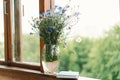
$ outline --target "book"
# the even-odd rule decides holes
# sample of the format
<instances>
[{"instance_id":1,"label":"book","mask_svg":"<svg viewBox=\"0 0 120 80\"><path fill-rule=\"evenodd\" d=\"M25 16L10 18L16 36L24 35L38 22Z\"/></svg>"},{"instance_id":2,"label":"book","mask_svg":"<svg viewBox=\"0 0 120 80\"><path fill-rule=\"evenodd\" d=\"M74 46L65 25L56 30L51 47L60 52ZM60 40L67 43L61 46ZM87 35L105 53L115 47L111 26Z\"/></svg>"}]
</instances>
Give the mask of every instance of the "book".
<instances>
[{"instance_id":1,"label":"book","mask_svg":"<svg viewBox=\"0 0 120 80\"><path fill-rule=\"evenodd\" d=\"M59 78L63 78L63 80L77 80L79 76L79 72L71 71L62 71L58 73L56 77Z\"/></svg>"}]
</instances>

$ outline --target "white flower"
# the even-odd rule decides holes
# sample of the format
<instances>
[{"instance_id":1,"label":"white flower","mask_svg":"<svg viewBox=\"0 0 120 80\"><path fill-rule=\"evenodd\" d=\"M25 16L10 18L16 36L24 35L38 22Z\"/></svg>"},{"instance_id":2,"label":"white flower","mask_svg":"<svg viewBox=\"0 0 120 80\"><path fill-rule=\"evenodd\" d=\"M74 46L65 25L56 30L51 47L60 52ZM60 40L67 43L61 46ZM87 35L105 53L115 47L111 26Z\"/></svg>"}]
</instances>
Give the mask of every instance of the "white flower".
<instances>
[{"instance_id":1,"label":"white flower","mask_svg":"<svg viewBox=\"0 0 120 80\"><path fill-rule=\"evenodd\" d=\"M76 42L80 43L82 40L79 36L76 40Z\"/></svg>"}]
</instances>

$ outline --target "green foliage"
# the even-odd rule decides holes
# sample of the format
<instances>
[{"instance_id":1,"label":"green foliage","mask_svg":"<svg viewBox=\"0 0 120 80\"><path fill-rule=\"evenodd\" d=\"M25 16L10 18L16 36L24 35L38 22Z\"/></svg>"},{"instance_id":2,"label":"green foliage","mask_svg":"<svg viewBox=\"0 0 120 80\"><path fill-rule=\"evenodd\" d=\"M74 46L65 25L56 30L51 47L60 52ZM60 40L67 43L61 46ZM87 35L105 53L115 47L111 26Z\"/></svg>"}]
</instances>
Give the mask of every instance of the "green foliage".
<instances>
[{"instance_id":1,"label":"green foliage","mask_svg":"<svg viewBox=\"0 0 120 80\"><path fill-rule=\"evenodd\" d=\"M62 49L61 47L62 56L61 57L60 70L72 70L81 72L83 68L83 65L87 63L88 55L89 51L90 53L90 48L92 44L92 43L89 39L85 38L84 37L80 43L75 40L68 42L67 47L68 45L68 47L64 49L65 48ZM87 44L89 45L84 45Z\"/></svg>"},{"instance_id":2,"label":"green foliage","mask_svg":"<svg viewBox=\"0 0 120 80\"><path fill-rule=\"evenodd\" d=\"M25 34L24 36L23 34L22 40L23 38L22 42L23 40L22 45L23 43L22 48L22 52L23 50L22 55L22 57L23 61L28 62L39 62L40 60L40 56L39 52L40 54L39 49L40 51L39 44L39 37L35 35L33 35Z\"/></svg>"},{"instance_id":3,"label":"green foliage","mask_svg":"<svg viewBox=\"0 0 120 80\"><path fill-rule=\"evenodd\" d=\"M112 27L114 28L110 30L107 34L107 36L101 39L97 40L94 42L94 46L91 48L91 52L89 54L89 63L85 65L84 64L84 69L82 73L84 75L91 77L99 78L103 80L120 80L120 68L119 70L120 64L120 27L116 25L117 26Z\"/></svg>"},{"instance_id":4,"label":"green foliage","mask_svg":"<svg viewBox=\"0 0 120 80\"><path fill-rule=\"evenodd\" d=\"M2 45L4 45L1 41L0 43L0 59L3 59L4 57L4 46Z\"/></svg>"},{"instance_id":5,"label":"green foliage","mask_svg":"<svg viewBox=\"0 0 120 80\"><path fill-rule=\"evenodd\" d=\"M58 60L59 56L59 49L57 48L60 48L56 45L51 44L47 44L46 43L45 48L43 52L43 60L47 62L50 62Z\"/></svg>"},{"instance_id":6,"label":"green foliage","mask_svg":"<svg viewBox=\"0 0 120 80\"><path fill-rule=\"evenodd\" d=\"M68 50L61 50L63 51L63 55L61 59L60 70L70 70L79 71L81 76L85 76L89 77L98 78L104 80L120 80L120 26L116 25L108 32L107 32L105 37L94 40L93 40L82 38L82 41L79 43L74 42L76 41L69 42L68 46L71 46L66 49Z\"/></svg>"}]
</instances>

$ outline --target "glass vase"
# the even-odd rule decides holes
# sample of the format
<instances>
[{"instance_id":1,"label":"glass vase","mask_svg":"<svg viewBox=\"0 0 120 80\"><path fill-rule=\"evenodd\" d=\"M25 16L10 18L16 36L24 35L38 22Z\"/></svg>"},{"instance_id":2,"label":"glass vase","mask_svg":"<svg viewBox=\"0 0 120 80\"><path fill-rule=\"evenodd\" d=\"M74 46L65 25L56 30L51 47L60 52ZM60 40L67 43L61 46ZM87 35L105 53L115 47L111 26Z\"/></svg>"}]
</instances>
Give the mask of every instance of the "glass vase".
<instances>
[{"instance_id":1,"label":"glass vase","mask_svg":"<svg viewBox=\"0 0 120 80\"><path fill-rule=\"evenodd\" d=\"M49 73L53 74L57 72L58 71L59 63L59 57L60 51L58 46L54 44L45 44L43 51L43 65L44 71L45 73Z\"/></svg>"}]
</instances>

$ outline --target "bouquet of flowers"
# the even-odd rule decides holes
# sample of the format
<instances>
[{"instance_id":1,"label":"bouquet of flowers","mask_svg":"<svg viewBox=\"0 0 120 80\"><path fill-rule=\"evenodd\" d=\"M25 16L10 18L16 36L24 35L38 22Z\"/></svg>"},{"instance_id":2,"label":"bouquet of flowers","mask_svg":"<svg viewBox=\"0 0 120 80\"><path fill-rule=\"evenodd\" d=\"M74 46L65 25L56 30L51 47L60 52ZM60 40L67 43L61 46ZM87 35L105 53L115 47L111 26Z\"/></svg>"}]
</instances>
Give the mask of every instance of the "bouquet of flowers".
<instances>
[{"instance_id":1,"label":"bouquet of flowers","mask_svg":"<svg viewBox=\"0 0 120 80\"><path fill-rule=\"evenodd\" d=\"M80 18L78 18L79 12L74 12L70 14L68 12L69 9L70 11L69 6L69 5L64 6L66 7L55 6L55 8L53 9L51 9L46 12L40 13L40 14L39 18L33 18L32 28L34 31L39 33L40 39L41 37L44 41L45 45L47 45L46 48L46 57L47 61L54 61L58 59L57 54L58 49L56 49L57 45L61 42L59 41L65 40L65 35L68 34L64 32L67 30L70 30L71 28L71 26L75 25L72 23L76 23L76 20ZM51 55L48 54L52 53L51 54ZM52 46L53 45L55 46Z\"/></svg>"}]
</instances>

